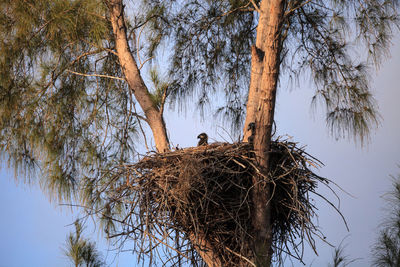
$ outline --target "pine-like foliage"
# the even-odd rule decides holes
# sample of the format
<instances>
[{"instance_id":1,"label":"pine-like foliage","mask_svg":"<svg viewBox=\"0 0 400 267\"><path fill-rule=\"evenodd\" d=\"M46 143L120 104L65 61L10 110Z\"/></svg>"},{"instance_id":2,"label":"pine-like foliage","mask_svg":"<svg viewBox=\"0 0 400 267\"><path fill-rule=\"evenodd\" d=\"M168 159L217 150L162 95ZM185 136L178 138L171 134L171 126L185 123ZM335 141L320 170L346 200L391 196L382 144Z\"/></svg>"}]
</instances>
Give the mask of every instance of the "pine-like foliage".
<instances>
[{"instance_id":1,"label":"pine-like foliage","mask_svg":"<svg viewBox=\"0 0 400 267\"><path fill-rule=\"evenodd\" d=\"M390 197L388 200L389 208L390 212L382 225L382 228L379 234L378 239L375 244L373 250L373 258L374 266L391 267L396 267L400 266L400 175L396 178L394 178L393 185L394 188L390 195Z\"/></svg>"},{"instance_id":2,"label":"pine-like foliage","mask_svg":"<svg viewBox=\"0 0 400 267\"><path fill-rule=\"evenodd\" d=\"M102 260L100 255L96 248L96 244L87 239L82 236L83 231L83 227L81 222L77 220L74 224L75 226L75 232L71 232L68 236L66 242L64 253L75 266L98 267L106 265Z\"/></svg>"},{"instance_id":3,"label":"pine-like foliage","mask_svg":"<svg viewBox=\"0 0 400 267\"><path fill-rule=\"evenodd\" d=\"M150 33L148 49L150 56L160 47L166 46L171 47L169 73L172 80L171 94L173 102L181 107L193 102L197 103L201 110L209 105L216 96L225 103L217 109L217 114L228 119L228 124L237 134L244 119L245 105L245 96L247 92L249 83L250 56L251 46L254 43L257 23L257 16L250 2L245 0L223 1L205 1L201 0L187 1L169 1L147 0L144 3L148 11L146 15L148 29Z\"/></svg>"},{"instance_id":4,"label":"pine-like foliage","mask_svg":"<svg viewBox=\"0 0 400 267\"><path fill-rule=\"evenodd\" d=\"M123 79L114 50L112 33L105 5L101 0L79 1L64 0L50 1L11 1L1 0L0 5L0 147L18 171L28 171L40 166L45 188L61 197L71 197L77 184L84 179L86 184L113 164L132 160L137 120L134 101ZM389 47L393 27L397 22L398 1L293 1L286 2L286 13L283 28L282 70L297 75L304 73L312 76L317 86L314 100L323 102L327 111L327 122L335 136L354 135L362 140L378 121L378 114L368 83L367 63L378 64ZM179 106L194 100L201 105L209 103L213 94L223 98L227 102L217 111L238 129L242 122L249 79L250 51L255 38L258 16L252 3L248 1L208 1L202 0L180 1L165 1L147 0L142 3L144 12L134 11L127 30L130 34L139 28L147 34L146 50L151 58L168 40L170 45L170 80L168 92ZM365 54L354 48L362 43L368 52L368 61L364 63L355 59ZM156 88L153 101L160 101L162 89ZM136 46L135 40L130 40L132 47Z\"/></svg>"},{"instance_id":5,"label":"pine-like foliage","mask_svg":"<svg viewBox=\"0 0 400 267\"><path fill-rule=\"evenodd\" d=\"M349 256L345 254L345 250L346 246L343 243L344 239L339 245L337 248L336 246L333 252L332 263L328 264L328 267L344 267L352 265L350 264L352 263L358 260L359 259L352 259L348 257Z\"/></svg>"},{"instance_id":6,"label":"pine-like foliage","mask_svg":"<svg viewBox=\"0 0 400 267\"><path fill-rule=\"evenodd\" d=\"M136 129L136 118L132 115L134 103L120 72L115 53L111 29L106 14L106 8L102 1L94 0L85 1L53 0L6 1L1 0L0 8L0 149L18 172L38 174L42 179L43 188L56 197L70 199L77 191L75 190L80 183L91 184L94 178L105 177L99 174L114 164L131 160L133 153L133 139Z\"/></svg>"},{"instance_id":7,"label":"pine-like foliage","mask_svg":"<svg viewBox=\"0 0 400 267\"><path fill-rule=\"evenodd\" d=\"M398 1L375 0L371 1L352 1L292 0L286 2L285 20L281 30L283 38L281 77L285 73L297 78L302 74L310 76L315 85L315 96L312 102L320 102L326 109L327 124L335 137L346 137L353 136L362 142L369 134L370 129L378 124L379 117L368 81L369 75L368 68L373 65L378 66L382 59L387 54L394 28L398 23ZM182 105L184 96L197 101L200 107L214 99L213 95L222 96L223 106L216 111L221 115L227 116L236 130L240 128L244 114L250 74L251 48L255 40L258 16L251 1L235 0L205 1L207 0L169 1L145 0L146 5L150 8L147 14L151 31L150 42L150 53L165 40L169 43L172 50L170 72L176 84L175 100Z\"/></svg>"}]
</instances>

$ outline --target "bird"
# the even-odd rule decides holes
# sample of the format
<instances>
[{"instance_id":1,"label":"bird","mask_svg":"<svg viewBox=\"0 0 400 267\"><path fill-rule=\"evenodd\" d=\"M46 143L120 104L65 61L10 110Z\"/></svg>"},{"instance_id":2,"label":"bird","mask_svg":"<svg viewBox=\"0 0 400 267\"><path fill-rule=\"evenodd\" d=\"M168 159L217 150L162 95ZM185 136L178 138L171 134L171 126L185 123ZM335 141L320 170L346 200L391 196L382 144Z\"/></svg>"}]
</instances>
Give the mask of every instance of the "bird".
<instances>
[{"instance_id":1,"label":"bird","mask_svg":"<svg viewBox=\"0 0 400 267\"><path fill-rule=\"evenodd\" d=\"M246 130L251 131L251 135L248 138L248 143L252 144L254 143L255 131L255 122L251 122L250 124L249 122L248 129Z\"/></svg>"},{"instance_id":2,"label":"bird","mask_svg":"<svg viewBox=\"0 0 400 267\"><path fill-rule=\"evenodd\" d=\"M202 133L198 135L197 138L201 140L198 141L198 145L196 146L204 146L208 145L208 137L206 133Z\"/></svg>"}]
</instances>

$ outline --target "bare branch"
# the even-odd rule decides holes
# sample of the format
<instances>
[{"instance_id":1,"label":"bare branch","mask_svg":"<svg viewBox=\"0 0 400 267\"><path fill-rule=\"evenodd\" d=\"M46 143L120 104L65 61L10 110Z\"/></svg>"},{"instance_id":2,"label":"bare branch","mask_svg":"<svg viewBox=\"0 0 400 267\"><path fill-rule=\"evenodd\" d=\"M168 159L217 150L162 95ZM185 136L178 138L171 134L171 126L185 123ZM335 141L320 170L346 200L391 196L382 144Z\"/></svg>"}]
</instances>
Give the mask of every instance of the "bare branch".
<instances>
[{"instance_id":1,"label":"bare branch","mask_svg":"<svg viewBox=\"0 0 400 267\"><path fill-rule=\"evenodd\" d=\"M250 0L250 1L258 13L261 14L261 10L260 9L254 1L255 0Z\"/></svg>"},{"instance_id":2,"label":"bare branch","mask_svg":"<svg viewBox=\"0 0 400 267\"><path fill-rule=\"evenodd\" d=\"M312 1L313 0L308 0L304 2L299 5L298 5L287 11L286 10L285 16L287 16L291 14L296 11L296 10L301 8Z\"/></svg>"},{"instance_id":3,"label":"bare branch","mask_svg":"<svg viewBox=\"0 0 400 267\"><path fill-rule=\"evenodd\" d=\"M127 81L123 78L108 75L96 74L88 74L80 73L73 71L67 69L66 71L73 74L81 76L90 77L96 77L107 78L119 80L123 81Z\"/></svg>"}]
</instances>

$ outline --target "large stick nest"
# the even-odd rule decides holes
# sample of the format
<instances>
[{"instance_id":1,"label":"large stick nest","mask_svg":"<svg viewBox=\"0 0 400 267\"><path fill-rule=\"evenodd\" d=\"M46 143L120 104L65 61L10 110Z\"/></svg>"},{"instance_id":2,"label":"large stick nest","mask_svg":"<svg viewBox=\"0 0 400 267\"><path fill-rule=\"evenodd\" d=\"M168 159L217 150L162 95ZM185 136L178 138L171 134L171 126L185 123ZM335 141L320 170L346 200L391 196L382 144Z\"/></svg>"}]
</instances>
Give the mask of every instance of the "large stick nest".
<instances>
[{"instance_id":1,"label":"large stick nest","mask_svg":"<svg viewBox=\"0 0 400 267\"><path fill-rule=\"evenodd\" d=\"M253 237L251 221L253 204L252 199L253 175L262 176L262 182L269 186L272 194L269 200L272 216L273 247L275 260L280 260L283 252L300 259L305 241L314 246L313 236L319 232L311 220L315 215L315 208L309 193L315 193L318 181L328 185L327 180L313 173L309 168L319 166L320 162L306 153L302 148L297 147L295 143L287 141L274 141L271 148L269 173L264 172L262 166L258 165L251 145L247 143L219 144L185 149L167 153L146 156L136 164L122 166L117 176L126 178L126 184L114 192L112 200L120 200L130 204L128 215L121 221L125 228L121 234L130 235L136 242L136 252L155 256L154 249L161 244L175 252L176 257L169 257L169 262L162 262L169 267L173 263L179 265L185 260L197 266L199 259L190 240L190 233L205 237L218 252L227 266L237 266L240 262L252 265L248 259L251 254L251 241Z\"/></svg>"}]
</instances>

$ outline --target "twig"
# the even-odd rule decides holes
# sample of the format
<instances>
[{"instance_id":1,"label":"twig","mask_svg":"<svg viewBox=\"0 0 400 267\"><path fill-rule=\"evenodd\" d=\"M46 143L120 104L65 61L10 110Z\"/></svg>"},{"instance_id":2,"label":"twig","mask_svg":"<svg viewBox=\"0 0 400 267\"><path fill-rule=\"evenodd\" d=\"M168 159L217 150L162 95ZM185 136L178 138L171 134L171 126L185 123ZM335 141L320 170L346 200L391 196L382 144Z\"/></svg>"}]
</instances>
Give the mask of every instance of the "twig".
<instances>
[{"instance_id":1,"label":"twig","mask_svg":"<svg viewBox=\"0 0 400 267\"><path fill-rule=\"evenodd\" d=\"M255 264L250 260L242 255L232 250L225 246L225 249L228 250L228 251L246 261L252 266L256 267L256 264Z\"/></svg>"},{"instance_id":2,"label":"twig","mask_svg":"<svg viewBox=\"0 0 400 267\"><path fill-rule=\"evenodd\" d=\"M80 73L67 69L66 71L73 74L81 76L90 77L96 77L107 78L119 80L123 81L127 81L123 78L108 75L96 74L90 74Z\"/></svg>"},{"instance_id":3,"label":"twig","mask_svg":"<svg viewBox=\"0 0 400 267\"><path fill-rule=\"evenodd\" d=\"M302 8L304 6L313 0L308 0L295 7L290 10L287 11L284 16L288 16L289 15L298 9Z\"/></svg>"},{"instance_id":4,"label":"twig","mask_svg":"<svg viewBox=\"0 0 400 267\"><path fill-rule=\"evenodd\" d=\"M140 129L142 133L147 151L149 151L149 148L147 143L147 139L143 128L141 124L140 119L141 119L147 122L147 119L143 117L138 114L137 113L136 106L134 103L133 106L135 113L132 114L137 117L138 119L139 117L138 124Z\"/></svg>"},{"instance_id":5,"label":"twig","mask_svg":"<svg viewBox=\"0 0 400 267\"><path fill-rule=\"evenodd\" d=\"M258 6L257 5L254 1L255 0L250 0L250 1L258 13L261 14L262 13Z\"/></svg>"},{"instance_id":6,"label":"twig","mask_svg":"<svg viewBox=\"0 0 400 267\"><path fill-rule=\"evenodd\" d=\"M274 152L269 155L274 167L270 169L270 173L264 173L262 168L257 163L257 159L252 157L251 146L246 143L215 145L196 147L164 153L147 154L143 159L134 164L128 164L116 167L109 186L101 183L99 191L110 197L106 202L130 203L128 214L124 215L123 224L125 236L132 235L138 243L136 251L140 256L148 252L149 257L155 257L159 246L162 245L174 252L168 262L169 265L180 265L183 257L194 264L197 258L191 258L194 249L203 249L191 243L187 235L198 235L200 229L206 233L210 245L221 249L221 262L233 265L245 264L255 266L248 256L251 227L249 223L252 207L251 193L255 185L251 178L258 174L266 179L262 181L271 185L271 197L266 200L271 208L273 216L272 232L275 255L280 260L283 253L301 261L305 244L309 243L314 251L316 247L314 238L321 233L312 222L316 207L310 201L309 194L321 195L315 192L317 182L325 183L325 180L308 169L310 162L318 162L295 143L286 141L273 141L271 147ZM123 185L123 178L129 177L131 186ZM118 188L108 188L120 179L122 180ZM331 205L326 197L320 196ZM340 213L339 209L334 206L335 210ZM131 229L139 229L132 233Z\"/></svg>"}]
</instances>

